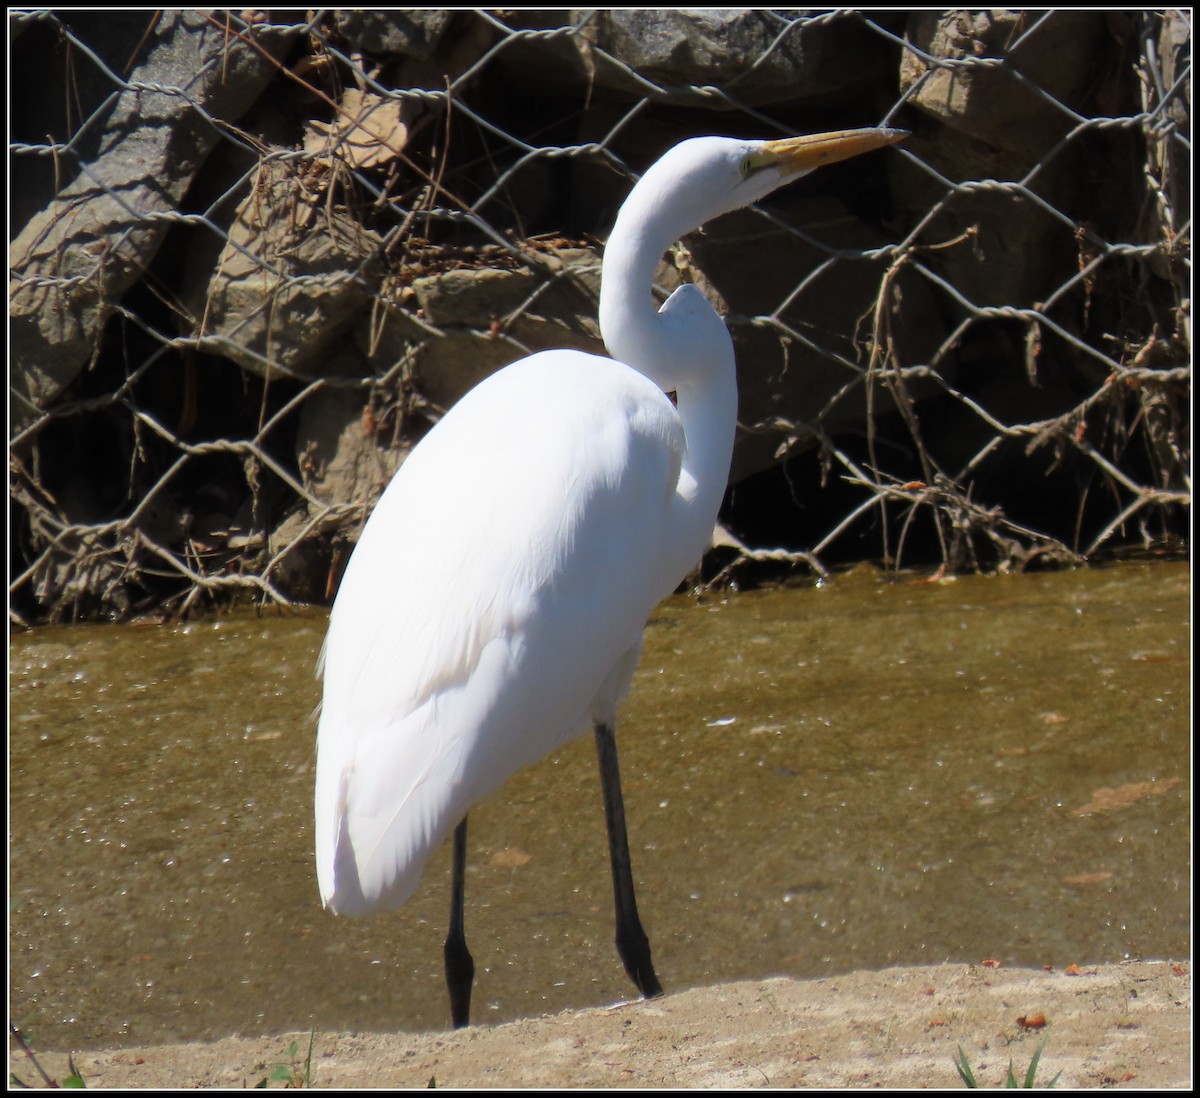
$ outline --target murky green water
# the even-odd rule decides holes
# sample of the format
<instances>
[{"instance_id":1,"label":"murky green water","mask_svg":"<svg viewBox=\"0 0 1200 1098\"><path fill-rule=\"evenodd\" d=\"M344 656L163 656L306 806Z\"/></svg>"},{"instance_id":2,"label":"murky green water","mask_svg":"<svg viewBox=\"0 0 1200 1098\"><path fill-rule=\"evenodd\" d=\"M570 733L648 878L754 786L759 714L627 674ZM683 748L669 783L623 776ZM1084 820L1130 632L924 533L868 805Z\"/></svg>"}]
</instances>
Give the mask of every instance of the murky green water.
<instances>
[{"instance_id":1,"label":"murky green water","mask_svg":"<svg viewBox=\"0 0 1200 1098\"><path fill-rule=\"evenodd\" d=\"M749 593L702 605L673 599L655 617L619 737L640 905L665 988L773 974L821 975L865 967L953 960L1055 965L1185 955L1190 949L1190 677L1189 570L1177 564L926 584L888 584L854 575L818 589ZM224 620L173 628L61 628L14 635L10 644L10 1012L47 1049L304 1029L442 1028L448 1021L440 963L448 896L448 850L436 856L416 897L398 912L354 921L320 910L312 862L313 667L326 619L317 614ZM627 997L631 992L615 955L602 813L590 735L520 776L472 813L467 930L477 964L475 1019L499 1020Z\"/></svg>"}]
</instances>

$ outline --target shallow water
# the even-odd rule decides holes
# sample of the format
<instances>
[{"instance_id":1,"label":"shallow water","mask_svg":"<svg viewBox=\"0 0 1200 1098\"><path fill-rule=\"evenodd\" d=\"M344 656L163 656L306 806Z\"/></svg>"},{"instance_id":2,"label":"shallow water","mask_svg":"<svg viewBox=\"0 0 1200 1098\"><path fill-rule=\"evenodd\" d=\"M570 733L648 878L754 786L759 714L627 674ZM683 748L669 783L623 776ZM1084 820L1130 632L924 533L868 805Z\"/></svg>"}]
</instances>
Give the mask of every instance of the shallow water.
<instances>
[{"instance_id":1,"label":"shallow water","mask_svg":"<svg viewBox=\"0 0 1200 1098\"><path fill-rule=\"evenodd\" d=\"M822 975L883 965L991 959L1030 966L1184 956L1190 951L1190 572L1184 563L918 584L852 573L822 587L746 593L715 601L668 600L655 615L619 737L639 904L666 989L775 974ZM84 1047L297 1030L439 1028L448 1024L440 955L448 903L448 849L436 855L415 898L395 913L351 921L320 910L312 862L313 670L326 616L311 613L227 618L178 627L71 627L15 634L10 641L10 1014L43 1048ZM615 954L602 813L591 736L515 778L470 815L467 932L477 966L474 1018L489 1022L628 997L631 991Z\"/></svg>"}]
</instances>

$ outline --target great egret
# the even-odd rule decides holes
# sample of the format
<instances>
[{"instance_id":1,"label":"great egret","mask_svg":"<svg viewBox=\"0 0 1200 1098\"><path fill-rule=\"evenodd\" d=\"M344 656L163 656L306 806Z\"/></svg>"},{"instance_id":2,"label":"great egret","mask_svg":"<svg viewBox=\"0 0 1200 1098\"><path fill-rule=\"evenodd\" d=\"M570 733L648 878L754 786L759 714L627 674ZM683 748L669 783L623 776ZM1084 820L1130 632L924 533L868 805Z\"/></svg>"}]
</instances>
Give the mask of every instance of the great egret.
<instances>
[{"instance_id":1,"label":"great egret","mask_svg":"<svg viewBox=\"0 0 1200 1098\"><path fill-rule=\"evenodd\" d=\"M469 392L414 449L382 495L349 561L331 616L319 670L324 676L315 787L316 861L321 900L336 913L357 914L399 906L413 894L429 854L454 829L451 915L444 959L454 1025L467 1025L474 968L462 930L467 811L517 771L593 727L598 750L615 897L618 953L641 994L661 994L634 897L614 733L618 704L627 692L640 654L644 624L657 603L675 589L708 548L731 462L737 401L733 344L724 323L696 287L684 284L656 311L650 294L656 266L671 243L707 221L750 204L814 168L897 141L905 133L880 127L761 142L705 136L680 143L646 171L621 208L605 250L600 301L600 328L612 360L570 349L537 353L502 369Z\"/></svg>"}]
</instances>

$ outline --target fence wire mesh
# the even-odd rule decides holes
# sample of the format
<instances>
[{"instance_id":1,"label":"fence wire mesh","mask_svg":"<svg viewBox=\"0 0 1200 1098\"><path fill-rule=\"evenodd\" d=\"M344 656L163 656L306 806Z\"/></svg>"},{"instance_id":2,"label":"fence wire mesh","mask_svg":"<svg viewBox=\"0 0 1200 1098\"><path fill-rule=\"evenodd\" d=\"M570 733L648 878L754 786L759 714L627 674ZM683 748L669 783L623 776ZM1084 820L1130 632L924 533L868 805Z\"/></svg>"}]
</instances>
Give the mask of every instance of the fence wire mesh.
<instances>
[{"instance_id":1,"label":"fence wire mesh","mask_svg":"<svg viewBox=\"0 0 1200 1098\"><path fill-rule=\"evenodd\" d=\"M603 351L595 320L602 240L631 181L676 139L702 133L765 137L883 123L913 131L897 149L823 173L686 241L660 269L660 289L694 278L721 304L737 343L742 403L733 478L706 578L725 580L760 560L824 570L853 559L965 569L1080 561L1117 547L1185 548L1190 512L1190 14L1186 12L536 11L319 11L289 22L265 11L10 12L10 613L18 622L183 612L242 591L272 602L325 600L369 510L404 455L468 386L508 361L549 345Z\"/></svg>"}]
</instances>

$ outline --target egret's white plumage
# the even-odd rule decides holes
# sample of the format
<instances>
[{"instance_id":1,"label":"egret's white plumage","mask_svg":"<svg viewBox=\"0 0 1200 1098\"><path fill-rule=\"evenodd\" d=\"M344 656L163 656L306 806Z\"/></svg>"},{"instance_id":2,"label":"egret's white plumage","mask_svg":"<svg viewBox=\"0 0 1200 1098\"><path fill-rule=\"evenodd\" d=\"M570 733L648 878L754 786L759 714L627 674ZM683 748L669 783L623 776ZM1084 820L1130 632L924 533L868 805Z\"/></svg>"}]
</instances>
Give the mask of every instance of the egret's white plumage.
<instances>
[{"instance_id":1,"label":"egret's white plumage","mask_svg":"<svg viewBox=\"0 0 1200 1098\"><path fill-rule=\"evenodd\" d=\"M335 911L353 914L401 904L412 894L426 858L471 806L515 772L614 712L633 671L634 657L611 674L626 653L637 650L646 616L675 581L660 564L670 543L670 504L685 445L679 419L666 396L643 377L609 360L571 350L532 355L474 388L415 449L382 497L352 556L333 610L325 646L316 797L317 866L322 897Z\"/></svg>"},{"instance_id":2,"label":"egret's white plumage","mask_svg":"<svg viewBox=\"0 0 1200 1098\"><path fill-rule=\"evenodd\" d=\"M400 905L413 893L427 857L476 803L517 771L594 725L611 729L637 663L644 623L658 601L672 592L708 547L729 469L737 418L733 345L724 324L695 286L683 286L656 311L650 289L663 252L683 234L724 213L754 203L794 175L898 139L898 131L864 130L769 142L699 137L676 146L646 172L622 207L605 252L600 305L601 330L612 360L568 349L538 353L507 367L478 385L441 420L406 460L381 498L350 560L333 609L323 655L324 694L319 725L315 807L317 872L322 900L336 912L354 914Z\"/></svg>"}]
</instances>

